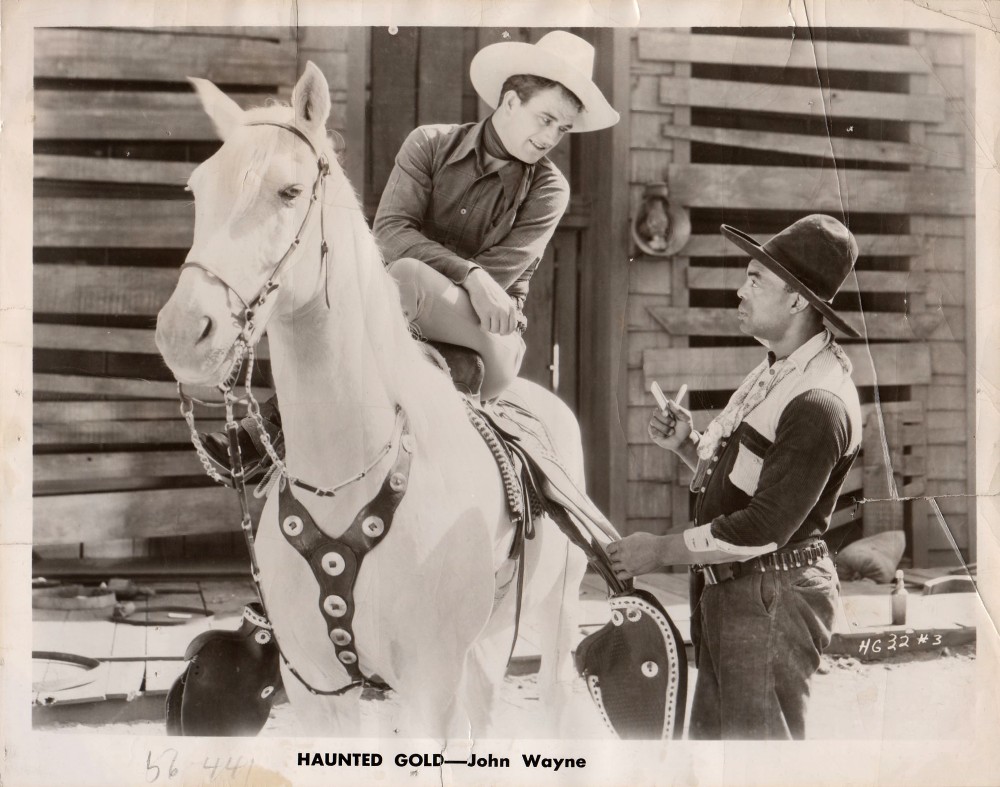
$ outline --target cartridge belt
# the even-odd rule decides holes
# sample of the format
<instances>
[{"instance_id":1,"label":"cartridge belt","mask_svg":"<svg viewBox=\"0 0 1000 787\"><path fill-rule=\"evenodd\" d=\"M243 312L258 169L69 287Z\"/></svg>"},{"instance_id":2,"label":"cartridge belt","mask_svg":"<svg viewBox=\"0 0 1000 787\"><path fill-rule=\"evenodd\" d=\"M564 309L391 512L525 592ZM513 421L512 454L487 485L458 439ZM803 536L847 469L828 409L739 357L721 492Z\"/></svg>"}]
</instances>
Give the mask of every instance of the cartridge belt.
<instances>
[{"instance_id":1,"label":"cartridge belt","mask_svg":"<svg viewBox=\"0 0 1000 787\"><path fill-rule=\"evenodd\" d=\"M708 565L694 565L691 570L701 572L708 586L757 573L765 573L771 571L784 571L814 564L829 555L829 549L824 541L818 539L803 546L792 548L787 548L746 561Z\"/></svg>"}]
</instances>

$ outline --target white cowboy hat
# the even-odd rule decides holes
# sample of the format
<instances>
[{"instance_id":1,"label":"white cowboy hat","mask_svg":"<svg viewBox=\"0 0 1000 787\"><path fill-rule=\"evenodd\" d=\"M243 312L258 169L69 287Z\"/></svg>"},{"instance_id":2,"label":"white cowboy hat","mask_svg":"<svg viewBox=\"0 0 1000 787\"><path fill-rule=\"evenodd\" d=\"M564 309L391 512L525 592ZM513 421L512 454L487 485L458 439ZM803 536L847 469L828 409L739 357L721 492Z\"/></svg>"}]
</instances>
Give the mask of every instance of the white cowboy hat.
<instances>
[{"instance_id":1,"label":"white cowboy hat","mask_svg":"<svg viewBox=\"0 0 1000 787\"><path fill-rule=\"evenodd\" d=\"M492 108L496 108L501 98L500 92L505 79L517 74L527 74L546 78L561 84L577 96L585 106L570 131L577 132L598 130L617 124L620 114L612 108L592 79L594 60L594 47L582 38L570 33L556 30L547 34L534 44L519 42L502 42L490 45L479 51L471 61L470 76L473 85L480 97Z\"/></svg>"}]
</instances>

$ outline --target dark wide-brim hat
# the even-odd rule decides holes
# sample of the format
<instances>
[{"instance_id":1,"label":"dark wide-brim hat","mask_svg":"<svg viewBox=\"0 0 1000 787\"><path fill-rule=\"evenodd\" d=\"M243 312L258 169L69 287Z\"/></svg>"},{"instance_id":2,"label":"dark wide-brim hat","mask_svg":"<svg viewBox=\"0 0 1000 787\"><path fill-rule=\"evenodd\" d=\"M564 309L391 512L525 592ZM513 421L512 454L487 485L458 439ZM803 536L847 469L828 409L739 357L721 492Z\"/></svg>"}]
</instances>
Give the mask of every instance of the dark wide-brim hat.
<instances>
[{"instance_id":1,"label":"dark wide-brim hat","mask_svg":"<svg viewBox=\"0 0 1000 787\"><path fill-rule=\"evenodd\" d=\"M860 338L860 334L837 314L832 307L832 301L855 265L858 255L858 244L851 232L838 219L822 214L812 214L797 221L761 245L747 234L729 225L721 225L721 232L729 240L774 273L809 301L832 325L853 338Z\"/></svg>"}]
</instances>

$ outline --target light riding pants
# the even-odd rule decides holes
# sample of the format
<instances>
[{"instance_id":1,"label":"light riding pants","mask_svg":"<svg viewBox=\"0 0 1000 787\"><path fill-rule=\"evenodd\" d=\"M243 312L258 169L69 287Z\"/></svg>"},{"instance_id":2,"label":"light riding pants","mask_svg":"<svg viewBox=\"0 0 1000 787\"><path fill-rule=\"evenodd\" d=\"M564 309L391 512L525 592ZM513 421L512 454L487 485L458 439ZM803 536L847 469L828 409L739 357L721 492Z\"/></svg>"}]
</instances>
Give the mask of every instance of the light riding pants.
<instances>
[{"instance_id":1,"label":"light riding pants","mask_svg":"<svg viewBox=\"0 0 1000 787\"><path fill-rule=\"evenodd\" d=\"M407 319L417 326L423 338L467 347L479 353L483 360L485 368L482 396L483 400L493 399L505 390L518 374L525 351L525 344L518 331L505 336L488 332L483 329L466 290L423 262L412 258L402 258L390 264L387 269L399 286L402 306Z\"/></svg>"}]
</instances>

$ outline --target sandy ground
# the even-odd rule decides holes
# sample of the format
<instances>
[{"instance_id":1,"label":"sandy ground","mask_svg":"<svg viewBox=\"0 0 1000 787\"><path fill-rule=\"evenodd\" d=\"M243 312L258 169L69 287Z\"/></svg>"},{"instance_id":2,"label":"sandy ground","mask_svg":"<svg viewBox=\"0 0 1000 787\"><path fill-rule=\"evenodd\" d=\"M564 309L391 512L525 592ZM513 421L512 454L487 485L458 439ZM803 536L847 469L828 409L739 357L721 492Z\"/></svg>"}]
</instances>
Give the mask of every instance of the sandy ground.
<instances>
[{"instance_id":1,"label":"sandy ground","mask_svg":"<svg viewBox=\"0 0 1000 787\"><path fill-rule=\"evenodd\" d=\"M825 659L813 682L807 734L810 739L967 739L974 734L976 664L974 644L956 650L916 654L886 662L863 663L849 658ZM500 696L496 737L526 739L541 737L536 676L508 676ZM362 701L360 734L389 738L398 735L400 707L392 696ZM564 737L586 739L609 738L581 681L576 682L569 715L571 725ZM164 735L164 727L160 722L136 722L97 725L65 724L45 727L54 731L141 735ZM293 737L302 735L291 705L286 702L276 705L261 735L271 737ZM690 669L688 702L695 686L696 670Z\"/></svg>"}]
</instances>

